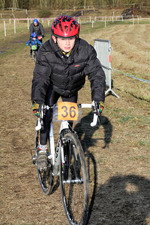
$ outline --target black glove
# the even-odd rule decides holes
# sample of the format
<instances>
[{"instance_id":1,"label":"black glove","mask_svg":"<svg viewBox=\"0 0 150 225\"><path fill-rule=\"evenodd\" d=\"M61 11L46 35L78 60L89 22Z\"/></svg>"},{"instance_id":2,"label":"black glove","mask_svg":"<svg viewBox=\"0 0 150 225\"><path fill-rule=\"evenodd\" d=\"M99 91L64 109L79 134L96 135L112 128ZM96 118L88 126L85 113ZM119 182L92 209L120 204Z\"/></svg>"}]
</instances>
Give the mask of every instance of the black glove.
<instances>
[{"instance_id":1,"label":"black glove","mask_svg":"<svg viewBox=\"0 0 150 225\"><path fill-rule=\"evenodd\" d=\"M45 38L45 35L42 35L42 38Z\"/></svg>"}]
</instances>

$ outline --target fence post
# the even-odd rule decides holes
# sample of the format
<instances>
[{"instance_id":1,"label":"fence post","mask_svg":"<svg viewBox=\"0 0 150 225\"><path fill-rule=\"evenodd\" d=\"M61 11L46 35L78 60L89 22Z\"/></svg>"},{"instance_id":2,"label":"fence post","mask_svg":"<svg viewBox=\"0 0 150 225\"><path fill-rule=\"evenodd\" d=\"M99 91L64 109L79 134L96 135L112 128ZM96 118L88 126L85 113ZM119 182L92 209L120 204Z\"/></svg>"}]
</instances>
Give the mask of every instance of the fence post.
<instances>
[{"instance_id":1,"label":"fence post","mask_svg":"<svg viewBox=\"0 0 150 225\"><path fill-rule=\"evenodd\" d=\"M133 26L134 24L134 15L133 17Z\"/></svg>"},{"instance_id":2,"label":"fence post","mask_svg":"<svg viewBox=\"0 0 150 225\"><path fill-rule=\"evenodd\" d=\"M27 18L27 28L29 31L29 18Z\"/></svg>"},{"instance_id":3,"label":"fence post","mask_svg":"<svg viewBox=\"0 0 150 225\"><path fill-rule=\"evenodd\" d=\"M105 17L105 29L106 27L106 15Z\"/></svg>"},{"instance_id":4,"label":"fence post","mask_svg":"<svg viewBox=\"0 0 150 225\"><path fill-rule=\"evenodd\" d=\"M94 26L94 21L92 19L92 29Z\"/></svg>"},{"instance_id":5,"label":"fence post","mask_svg":"<svg viewBox=\"0 0 150 225\"><path fill-rule=\"evenodd\" d=\"M6 38L6 25L4 20L4 35Z\"/></svg>"},{"instance_id":6,"label":"fence post","mask_svg":"<svg viewBox=\"0 0 150 225\"><path fill-rule=\"evenodd\" d=\"M16 20L14 18L14 33L16 33Z\"/></svg>"}]
</instances>

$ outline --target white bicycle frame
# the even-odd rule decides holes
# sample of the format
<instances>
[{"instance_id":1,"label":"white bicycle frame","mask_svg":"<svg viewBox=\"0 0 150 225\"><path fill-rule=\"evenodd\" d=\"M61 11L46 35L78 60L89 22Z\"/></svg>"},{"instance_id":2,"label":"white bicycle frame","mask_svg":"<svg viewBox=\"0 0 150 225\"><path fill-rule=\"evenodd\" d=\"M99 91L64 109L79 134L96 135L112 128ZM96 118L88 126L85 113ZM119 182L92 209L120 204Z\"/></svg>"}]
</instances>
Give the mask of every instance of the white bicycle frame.
<instances>
[{"instance_id":1,"label":"white bicycle frame","mask_svg":"<svg viewBox=\"0 0 150 225\"><path fill-rule=\"evenodd\" d=\"M52 160L51 161L51 162L53 166L57 164L59 164L59 153L56 160L56 150L54 141L53 126L53 119L50 124L49 139L49 144L51 152L49 156L47 157ZM69 128L69 124L68 121L63 120L62 122L61 120L61 123L59 133L60 134L62 130ZM93 118L93 120L91 124L89 124L93 127L96 126L98 118L98 115L94 113ZM92 108L92 107L94 103L93 101L92 104L80 104L80 107L83 108ZM38 123L36 127L35 128L36 130L40 130L41 129L41 125L40 118L38 118ZM62 158L62 162L64 163L65 162L64 158L64 154L61 154ZM63 151L63 147L61 145L61 151ZM51 107L47 106L45 107L48 109Z\"/></svg>"}]
</instances>

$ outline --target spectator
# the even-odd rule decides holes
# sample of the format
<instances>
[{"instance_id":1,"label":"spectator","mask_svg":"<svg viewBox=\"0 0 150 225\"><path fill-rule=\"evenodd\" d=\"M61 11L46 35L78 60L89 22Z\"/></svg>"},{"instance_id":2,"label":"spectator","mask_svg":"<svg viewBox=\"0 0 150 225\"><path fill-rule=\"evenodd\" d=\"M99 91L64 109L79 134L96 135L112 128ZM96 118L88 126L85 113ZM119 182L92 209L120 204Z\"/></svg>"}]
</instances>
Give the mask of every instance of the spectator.
<instances>
[{"instance_id":1,"label":"spectator","mask_svg":"<svg viewBox=\"0 0 150 225\"><path fill-rule=\"evenodd\" d=\"M45 34L43 26L36 18L35 20L34 18L33 23L30 24L30 36L33 35L31 34L35 32L37 35L37 37L41 37L41 40L40 40L42 43L42 38L46 37L45 36Z\"/></svg>"}]
</instances>

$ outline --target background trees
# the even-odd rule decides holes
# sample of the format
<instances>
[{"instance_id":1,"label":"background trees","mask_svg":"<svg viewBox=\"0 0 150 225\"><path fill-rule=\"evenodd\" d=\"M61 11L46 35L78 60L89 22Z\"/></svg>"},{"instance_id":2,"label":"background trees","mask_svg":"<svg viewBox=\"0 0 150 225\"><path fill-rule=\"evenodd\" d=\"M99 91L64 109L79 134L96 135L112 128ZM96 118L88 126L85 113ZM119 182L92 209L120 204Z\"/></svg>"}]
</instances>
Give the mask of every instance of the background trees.
<instances>
[{"instance_id":1,"label":"background trees","mask_svg":"<svg viewBox=\"0 0 150 225\"><path fill-rule=\"evenodd\" d=\"M129 5L137 4L142 5L150 5L150 1L148 0L0 0L0 7L1 9L8 8L13 8L32 9L37 9L48 8L52 10L55 9L53 10L59 9L84 8L88 6L93 6L101 8L108 6L107 7L115 8L116 7L123 7Z\"/></svg>"}]
</instances>

